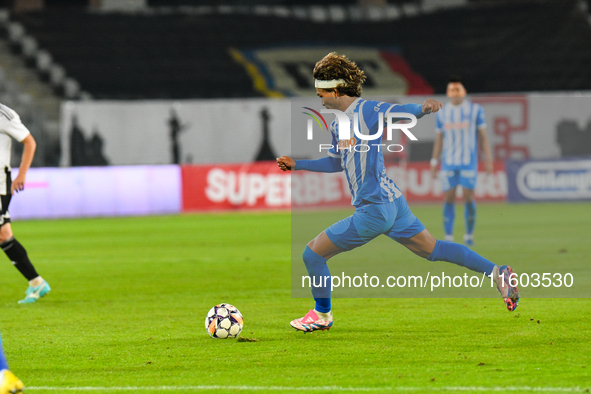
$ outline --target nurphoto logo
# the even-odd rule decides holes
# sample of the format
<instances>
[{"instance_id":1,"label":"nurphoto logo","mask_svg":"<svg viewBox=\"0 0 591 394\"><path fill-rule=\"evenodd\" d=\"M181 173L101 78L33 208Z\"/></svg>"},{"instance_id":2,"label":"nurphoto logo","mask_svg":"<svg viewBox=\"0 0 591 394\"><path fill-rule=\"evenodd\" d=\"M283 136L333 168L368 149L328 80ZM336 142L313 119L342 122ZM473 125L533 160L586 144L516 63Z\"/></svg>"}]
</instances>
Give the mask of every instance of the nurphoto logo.
<instances>
[{"instance_id":1,"label":"nurphoto logo","mask_svg":"<svg viewBox=\"0 0 591 394\"><path fill-rule=\"evenodd\" d=\"M370 141L381 140L384 132L384 117L386 121L386 140L392 141L394 130L400 130L412 141L418 140L409 129L413 127L417 124L417 119L413 114L402 112L393 112L379 117L377 132L374 134L368 134L369 130L364 122L360 122L358 113L353 113L353 128L354 136L351 136L351 119L345 112L333 109L321 109L320 112L308 107L302 107L312 112L302 112L312 119L307 119L307 140L313 140L313 121L316 121L321 130L325 129L329 131L328 125L322 114L335 114L338 125L338 144L336 147L331 144L319 144L319 151L333 149L339 150L346 149L350 151L361 152L367 152L373 147L379 150L385 149L391 152L400 152L404 149L401 144L367 143ZM410 120L410 123L396 123L401 120ZM357 144L358 140L362 143Z\"/></svg>"}]
</instances>

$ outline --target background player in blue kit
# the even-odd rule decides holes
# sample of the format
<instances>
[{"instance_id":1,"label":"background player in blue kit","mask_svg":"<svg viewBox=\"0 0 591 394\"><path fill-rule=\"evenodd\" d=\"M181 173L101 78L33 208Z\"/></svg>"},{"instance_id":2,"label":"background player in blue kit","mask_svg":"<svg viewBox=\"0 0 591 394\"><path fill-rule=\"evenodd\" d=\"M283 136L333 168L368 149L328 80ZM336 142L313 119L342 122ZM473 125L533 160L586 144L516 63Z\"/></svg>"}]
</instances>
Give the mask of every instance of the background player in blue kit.
<instances>
[{"instance_id":1,"label":"background player in blue kit","mask_svg":"<svg viewBox=\"0 0 591 394\"><path fill-rule=\"evenodd\" d=\"M322 283L322 278L331 277L326 260L340 253L363 245L379 235L384 234L403 245L416 254L431 261L444 261L451 262L488 275L492 274L510 312L518 306L519 290L508 282L512 269L507 266L498 266L463 245L436 240L410 210L404 197L393 181L387 177L382 151L377 149L338 149L338 122L332 121L330 128L333 148L329 150L328 157L316 160L297 160L284 156L277 159L278 166L284 171L293 170L304 170L320 172L345 172L348 181L355 213L329 227L308 243L303 253L303 259L310 277L314 283ZM391 112L407 112L419 117L441 109L442 103L429 98L422 104L398 105L360 99L361 86L366 77L356 64L342 55L330 53L317 63L313 72L317 94L326 108L344 111L351 121L351 135L353 135L353 119L358 117L360 133L371 136L378 132L380 117L385 117ZM312 293L317 305L303 317L292 321L291 326L304 332L329 329L333 322L331 307L330 279L327 286L319 287L312 286ZM348 142L354 145L370 145L373 141L351 138Z\"/></svg>"},{"instance_id":2,"label":"background player in blue kit","mask_svg":"<svg viewBox=\"0 0 591 394\"><path fill-rule=\"evenodd\" d=\"M22 382L13 374L9 371L6 359L3 351L2 344L2 340L0 335L0 394L14 394L22 392L24 386Z\"/></svg>"},{"instance_id":3,"label":"background player in blue kit","mask_svg":"<svg viewBox=\"0 0 591 394\"><path fill-rule=\"evenodd\" d=\"M455 206L456 190L458 185L462 186L465 209L465 228L464 243L469 246L473 245L473 235L476 218L476 205L474 199L474 190L476 185L478 165L478 141L480 142L485 158L485 171L490 175L493 170L493 164L490 146L487 138L484 112L481 106L466 99L466 90L460 78L451 77L447 86L447 95L450 99L436 115L436 139L434 144L431 162L431 171L435 179L441 154L441 169L440 173L444 195L444 208L443 212L445 236L445 241L454 241L453 228L455 216Z\"/></svg>"}]
</instances>

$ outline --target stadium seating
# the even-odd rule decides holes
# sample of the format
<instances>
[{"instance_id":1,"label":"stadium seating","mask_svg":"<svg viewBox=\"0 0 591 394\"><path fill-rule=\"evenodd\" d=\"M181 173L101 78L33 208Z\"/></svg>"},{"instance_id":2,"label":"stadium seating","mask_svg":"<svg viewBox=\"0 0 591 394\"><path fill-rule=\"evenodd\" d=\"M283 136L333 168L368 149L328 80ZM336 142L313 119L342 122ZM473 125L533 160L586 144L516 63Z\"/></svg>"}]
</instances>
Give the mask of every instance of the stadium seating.
<instances>
[{"instance_id":1,"label":"stadium seating","mask_svg":"<svg viewBox=\"0 0 591 394\"><path fill-rule=\"evenodd\" d=\"M414 16L403 15L397 20L377 22L316 23L291 17L261 16L246 8L237 13L214 7L208 13L154 12L127 14L91 12L80 9L57 9L14 16L38 42L39 48L47 50L58 64L95 98L136 99L140 98L243 97L260 96L243 67L234 61L228 53L229 47L242 48L335 42L379 46L399 46L413 69L424 77L438 94L443 92L449 74L462 75L470 92L499 92L576 90L591 89L591 29L585 13L574 0L560 2L474 3L469 6L430 13L424 12Z\"/></svg>"}]
</instances>

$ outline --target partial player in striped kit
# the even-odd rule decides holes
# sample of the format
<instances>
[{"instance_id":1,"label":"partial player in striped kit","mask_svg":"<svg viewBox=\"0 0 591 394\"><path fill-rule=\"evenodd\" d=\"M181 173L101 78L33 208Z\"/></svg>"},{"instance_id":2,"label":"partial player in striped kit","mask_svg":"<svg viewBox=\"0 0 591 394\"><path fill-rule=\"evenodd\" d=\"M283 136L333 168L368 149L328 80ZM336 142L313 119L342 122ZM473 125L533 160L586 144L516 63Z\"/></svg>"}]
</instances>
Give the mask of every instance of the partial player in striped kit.
<instances>
[{"instance_id":1,"label":"partial player in striped kit","mask_svg":"<svg viewBox=\"0 0 591 394\"><path fill-rule=\"evenodd\" d=\"M447 95L450 99L436 115L436 135L431 162L431 169L433 177L437 177L439 163L441 162L440 173L444 195L444 207L443 212L445 236L446 241L454 241L453 230L455 215L455 202L457 186L461 184L465 209L465 228L464 243L469 246L473 246L476 215L476 205L474 199L474 190L476 185L478 165L478 141L485 155L485 169L488 174L492 174L493 168L492 156L486 133L486 126L483 108L479 105L465 98L466 90L462 81L457 77L451 77L447 86Z\"/></svg>"},{"instance_id":2,"label":"partial player in striped kit","mask_svg":"<svg viewBox=\"0 0 591 394\"><path fill-rule=\"evenodd\" d=\"M23 124L18 114L7 106L0 104L0 246L13 264L28 281L29 285L25 293L26 297L18 303L32 303L47 294L51 290L49 285L37 272L32 264L24 247L15 238L10 225L11 220L8 208L13 194L24 190L26 175L32 163L37 144L29 131ZM10 164L11 160L12 137L22 143L24 148L18 175L12 181Z\"/></svg>"},{"instance_id":3,"label":"partial player in striped kit","mask_svg":"<svg viewBox=\"0 0 591 394\"><path fill-rule=\"evenodd\" d=\"M354 138L339 141L338 122L331 123L332 147L327 157L316 160L295 160L284 155L276 160L282 171L301 170L320 172L345 172L352 196L352 204L355 208L354 214L330 226L307 244L303 254L303 260L312 283L326 284L319 287L312 286L312 292L316 305L304 317L291 321L291 327L304 332L329 329L333 324L331 305L331 284L327 260L340 253L362 246L378 236L383 234L401 244L417 255L432 261L443 261L450 262L487 275L492 275L508 309L512 311L516 308L519 298L518 289L509 282L512 267L496 265L463 245L435 239L410 209L402 193L396 185L386 174L382 151L373 146L371 137L378 133L382 118L391 112L407 112L419 118L426 114L439 111L443 104L430 98L422 104L397 105L383 102L365 100L360 97L362 84L366 78L363 71L353 62L343 55L330 53L316 64L313 72L317 94L326 108L342 111L349 118L351 137L356 127L368 139ZM338 150L339 144L345 148ZM358 118L358 125L353 121Z\"/></svg>"}]
</instances>

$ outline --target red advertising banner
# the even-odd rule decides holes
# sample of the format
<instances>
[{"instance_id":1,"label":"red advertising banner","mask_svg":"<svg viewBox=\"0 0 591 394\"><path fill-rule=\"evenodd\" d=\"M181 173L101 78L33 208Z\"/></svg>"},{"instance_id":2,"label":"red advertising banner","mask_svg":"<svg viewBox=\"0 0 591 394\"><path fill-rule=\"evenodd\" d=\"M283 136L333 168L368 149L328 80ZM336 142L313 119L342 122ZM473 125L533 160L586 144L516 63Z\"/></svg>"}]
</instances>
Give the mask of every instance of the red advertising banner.
<instances>
[{"instance_id":1,"label":"red advertising banner","mask_svg":"<svg viewBox=\"0 0 591 394\"><path fill-rule=\"evenodd\" d=\"M183 211L234 210L247 210L332 207L347 206L351 204L351 196L344 172L336 173L297 172L285 173L279 170L275 162L258 162L245 164L182 166L182 187ZM409 163L405 166L387 165L388 176L395 181L409 202L441 202L443 193L440 180L432 178L428 162ZM507 179L503 162L495 162L493 175L487 175L480 167L475 194L479 201L505 201L507 194Z\"/></svg>"},{"instance_id":2,"label":"red advertising banner","mask_svg":"<svg viewBox=\"0 0 591 394\"><path fill-rule=\"evenodd\" d=\"M399 166L390 166L386 165L388 175L396 184L403 193L409 202L441 202L443 198L442 184L439 178L433 179L430 170L430 164L427 162L414 162L407 164L406 168ZM507 194L507 179L504 162L500 161L494 163L493 172L491 175L487 175L481 162L479 165L475 192L475 196L478 201L505 201ZM461 188L458 186L458 198L461 198Z\"/></svg>"},{"instance_id":3,"label":"red advertising banner","mask_svg":"<svg viewBox=\"0 0 591 394\"><path fill-rule=\"evenodd\" d=\"M281 172L275 162L256 162L244 164L181 166L183 211L189 211L263 209L285 209L290 207L290 174Z\"/></svg>"}]
</instances>

